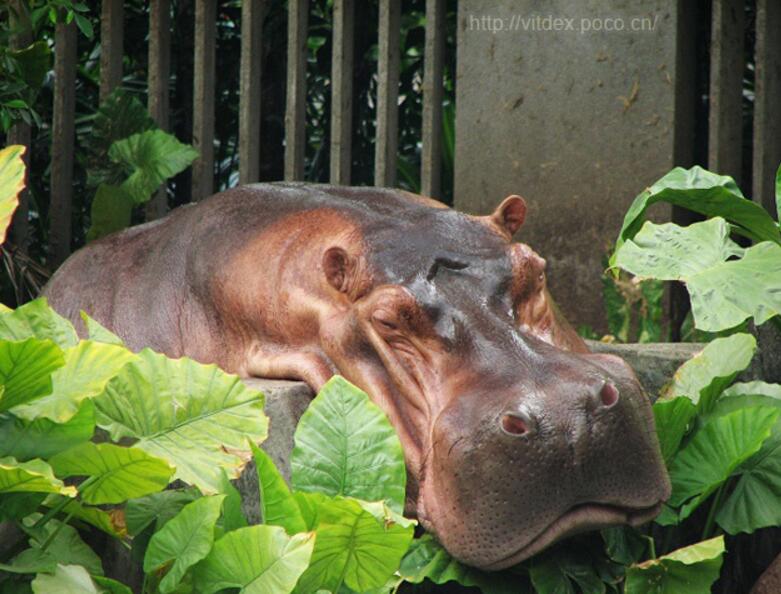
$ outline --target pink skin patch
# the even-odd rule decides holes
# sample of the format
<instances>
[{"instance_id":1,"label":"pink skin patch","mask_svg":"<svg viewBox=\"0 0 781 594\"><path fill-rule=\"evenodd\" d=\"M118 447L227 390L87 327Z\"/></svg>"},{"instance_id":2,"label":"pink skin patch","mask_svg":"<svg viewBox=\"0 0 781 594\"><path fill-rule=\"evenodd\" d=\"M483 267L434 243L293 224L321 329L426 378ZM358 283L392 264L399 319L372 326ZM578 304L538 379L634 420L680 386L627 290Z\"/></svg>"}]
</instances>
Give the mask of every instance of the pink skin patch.
<instances>
[{"instance_id":1,"label":"pink skin patch","mask_svg":"<svg viewBox=\"0 0 781 594\"><path fill-rule=\"evenodd\" d=\"M512 435L523 435L527 433L529 429L526 422L520 417L510 414L505 414L502 419L502 427L505 432Z\"/></svg>"},{"instance_id":2,"label":"pink skin patch","mask_svg":"<svg viewBox=\"0 0 781 594\"><path fill-rule=\"evenodd\" d=\"M614 384L606 381L600 392L600 398L602 403L605 407L609 408L613 406L617 403L619 398L619 394L618 390Z\"/></svg>"}]
</instances>

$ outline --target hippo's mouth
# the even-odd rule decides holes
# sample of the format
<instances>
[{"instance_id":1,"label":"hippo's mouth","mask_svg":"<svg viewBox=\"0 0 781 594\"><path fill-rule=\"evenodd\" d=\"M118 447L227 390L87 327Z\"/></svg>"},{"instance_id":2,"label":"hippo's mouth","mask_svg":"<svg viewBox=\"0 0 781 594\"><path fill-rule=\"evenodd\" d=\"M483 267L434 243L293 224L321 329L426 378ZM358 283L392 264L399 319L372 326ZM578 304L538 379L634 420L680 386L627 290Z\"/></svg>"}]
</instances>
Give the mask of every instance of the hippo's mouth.
<instances>
[{"instance_id":1,"label":"hippo's mouth","mask_svg":"<svg viewBox=\"0 0 781 594\"><path fill-rule=\"evenodd\" d=\"M612 526L628 524L632 526L639 526L651 520L661 512L662 503L660 502L652 506L643 508L625 508L611 505L591 503L574 506L545 528L527 544L515 552L482 568L490 571L503 569L514 565L540 552L556 541L583 532L601 529Z\"/></svg>"}]
</instances>

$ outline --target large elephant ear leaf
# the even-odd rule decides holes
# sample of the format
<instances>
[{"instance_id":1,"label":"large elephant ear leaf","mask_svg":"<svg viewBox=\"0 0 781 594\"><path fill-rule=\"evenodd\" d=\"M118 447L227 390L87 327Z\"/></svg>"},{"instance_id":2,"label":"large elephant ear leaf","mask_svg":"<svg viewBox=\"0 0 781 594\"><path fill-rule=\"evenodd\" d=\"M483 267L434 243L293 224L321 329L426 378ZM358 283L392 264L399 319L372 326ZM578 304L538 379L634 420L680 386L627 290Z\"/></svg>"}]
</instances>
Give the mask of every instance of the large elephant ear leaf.
<instances>
[{"instance_id":1,"label":"large elephant ear leaf","mask_svg":"<svg viewBox=\"0 0 781 594\"><path fill-rule=\"evenodd\" d=\"M684 228L671 223L659 225L647 222L636 235L621 246L615 254L615 265L642 278L683 281L689 293L695 327L701 330L715 332L732 328L752 317L758 326L781 312L781 244L765 240L749 248L742 248L730 239L731 228L723 218L716 217Z\"/></svg>"},{"instance_id":2,"label":"large elephant ear leaf","mask_svg":"<svg viewBox=\"0 0 781 594\"><path fill-rule=\"evenodd\" d=\"M247 387L237 376L228 374L213 365L204 365L187 358L173 360L145 348L107 384L103 393L95 399L97 424L110 432L113 440L129 437L140 440L134 446L167 461L176 468L175 478L197 487L207 494L221 492L223 468L230 478L236 478L250 457L247 438L258 444L267 437L268 420L263 411L264 398L262 394Z\"/></svg>"},{"instance_id":3,"label":"large elephant ear leaf","mask_svg":"<svg viewBox=\"0 0 781 594\"><path fill-rule=\"evenodd\" d=\"M239 588L240 594L263 594L267 593L284 594L291 592L309 563L315 541L314 533L302 533L289 537L281 526L257 525L238 529L227 534L216 542L210 554L195 569L194 579L203 594L208 594L229 588Z\"/></svg>"},{"instance_id":4,"label":"large elephant ear leaf","mask_svg":"<svg viewBox=\"0 0 781 594\"><path fill-rule=\"evenodd\" d=\"M781 231L763 207L745 198L731 177L718 175L696 166L690 169L675 168L637 196L627 212L616 242L616 248L610 260L610 265L614 267L617 254L625 242L633 238L642 227L647 209L654 203L663 202L682 207L709 217L722 216L734 226L737 232L757 242L766 241L781 243Z\"/></svg>"},{"instance_id":5,"label":"large elephant ear leaf","mask_svg":"<svg viewBox=\"0 0 781 594\"><path fill-rule=\"evenodd\" d=\"M47 298L43 297L27 303L13 310L4 311L0 312L0 340L23 340L29 338L47 339L51 340L61 348L66 349L74 346L78 343L79 339L75 329L69 321L58 314L48 306Z\"/></svg>"},{"instance_id":6,"label":"large elephant ear leaf","mask_svg":"<svg viewBox=\"0 0 781 594\"><path fill-rule=\"evenodd\" d=\"M198 155L197 151L190 146L179 142L176 137L161 130L153 129L136 134L113 143L108 152L110 158L114 161L122 164L132 171L129 178L122 183L120 187L132 200L136 204L141 204L149 200L155 190L167 179L186 169Z\"/></svg>"},{"instance_id":7,"label":"large elephant ear leaf","mask_svg":"<svg viewBox=\"0 0 781 594\"><path fill-rule=\"evenodd\" d=\"M339 376L334 376L322 389L303 415L295 432L295 445L291 458L291 482L294 489L307 492L321 492L331 496L342 495L369 501L385 500L392 509L400 514L404 510L406 474L402 447L394 429L381 409L371 402L366 394Z\"/></svg>"},{"instance_id":8,"label":"large elephant ear leaf","mask_svg":"<svg viewBox=\"0 0 781 594\"><path fill-rule=\"evenodd\" d=\"M0 151L0 244L5 242L7 230L10 225L13 214L18 205L18 196L25 187L25 165L23 159L25 147L20 145L12 145Z\"/></svg>"}]
</instances>

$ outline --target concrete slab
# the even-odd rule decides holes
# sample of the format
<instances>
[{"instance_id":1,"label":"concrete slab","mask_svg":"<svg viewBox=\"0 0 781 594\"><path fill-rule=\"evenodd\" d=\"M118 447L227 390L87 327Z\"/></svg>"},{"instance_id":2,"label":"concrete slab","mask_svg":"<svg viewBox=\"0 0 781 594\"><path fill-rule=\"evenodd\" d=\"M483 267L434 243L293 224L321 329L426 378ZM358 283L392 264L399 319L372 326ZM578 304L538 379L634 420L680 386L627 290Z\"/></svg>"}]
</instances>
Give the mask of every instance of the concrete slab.
<instances>
[{"instance_id":1,"label":"concrete slab","mask_svg":"<svg viewBox=\"0 0 781 594\"><path fill-rule=\"evenodd\" d=\"M577 324L588 324L601 332L606 330L600 286L603 256L617 235L626 210L636 194L684 159L685 145L693 139L685 97L692 83L681 65L688 63L684 45L692 36L681 27L683 3L675 0L549 0L460 0L458 23L455 207L468 212L488 213L508 194L523 194L529 205L525 224L517 236L546 258L552 292L568 319ZM657 205L657 217L668 218L670 208Z\"/></svg>"}]
</instances>

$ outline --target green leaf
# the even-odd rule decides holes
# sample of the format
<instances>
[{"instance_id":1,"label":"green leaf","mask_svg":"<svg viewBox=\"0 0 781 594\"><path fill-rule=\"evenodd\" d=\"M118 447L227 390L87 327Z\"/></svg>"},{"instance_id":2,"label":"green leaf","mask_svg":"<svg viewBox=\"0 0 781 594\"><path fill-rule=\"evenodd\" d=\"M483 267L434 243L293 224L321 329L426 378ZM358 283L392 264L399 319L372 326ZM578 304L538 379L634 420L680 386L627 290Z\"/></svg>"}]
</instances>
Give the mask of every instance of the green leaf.
<instances>
[{"instance_id":1,"label":"green leaf","mask_svg":"<svg viewBox=\"0 0 781 594\"><path fill-rule=\"evenodd\" d=\"M282 526L290 535L306 531L307 528L298 505L292 495L284 479L267 453L250 442L259 480L259 487L261 523Z\"/></svg>"},{"instance_id":2,"label":"green leaf","mask_svg":"<svg viewBox=\"0 0 781 594\"><path fill-rule=\"evenodd\" d=\"M179 513L184 506L200 497L199 493L194 488L185 490L169 490L158 493L154 493L146 496L128 501L125 512L125 519L128 531L132 535L136 536L149 526L153 525L154 531L158 531L171 519Z\"/></svg>"},{"instance_id":3,"label":"green leaf","mask_svg":"<svg viewBox=\"0 0 781 594\"><path fill-rule=\"evenodd\" d=\"M0 456L12 456L21 461L37 458L46 458L90 439L94 433L95 425L94 407L90 401L85 401L74 416L65 423L59 424L45 418L28 421L16 417L10 413L0 414Z\"/></svg>"},{"instance_id":4,"label":"green leaf","mask_svg":"<svg viewBox=\"0 0 781 594\"><path fill-rule=\"evenodd\" d=\"M194 580L202 594L210 594L226 588L240 588L240 594L285 594L291 592L309 562L315 540L314 534L306 533L288 536L282 527L260 525L243 528L230 532L216 542L211 552L206 559L196 566Z\"/></svg>"},{"instance_id":5,"label":"green leaf","mask_svg":"<svg viewBox=\"0 0 781 594\"><path fill-rule=\"evenodd\" d=\"M81 15L74 13L74 18L77 25L82 34L89 39L93 38L94 33L92 25L89 19Z\"/></svg>"},{"instance_id":6,"label":"green leaf","mask_svg":"<svg viewBox=\"0 0 781 594\"><path fill-rule=\"evenodd\" d=\"M247 388L238 377L225 373L214 365L203 365L186 358L173 360L146 348L108 383L102 395L95 400L99 426L109 431L113 440L130 437L139 439L137 447L166 460L176 467L175 478L196 486L209 495L220 491L222 468L230 478L236 478L249 457L246 439L259 443L266 438L268 421L263 412L263 394Z\"/></svg>"},{"instance_id":7,"label":"green leaf","mask_svg":"<svg viewBox=\"0 0 781 594\"><path fill-rule=\"evenodd\" d=\"M710 594L712 585L719 576L724 550L724 538L721 536L674 551L667 555L628 568L626 573L625 594Z\"/></svg>"},{"instance_id":8,"label":"green leaf","mask_svg":"<svg viewBox=\"0 0 781 594\"><path fill-rule=\"evenodd\" d=\"M23 340L28 338L49 339L56 343L60 348L65 349L75 346L79 340L76 332L71 323L49 307L46 298L39 298L11 311L0 313L0 340Z\"/></svg>"},{"instance_id":9,"label":"green leaf","mask_svg":"<svg viewBox=\"0 0 781 594\"><path fill-rule=\"evenodd\" d=\"M102 589L102 594L133 594L132 590L127 586L113 579L101 576L92 576L93 581Z\"/></svg>"},{"instance_id":10,"label":"green leaf","mask_svg":"<svg viewBox=\"0 0 781 594\"><path fill-rule=\"evenodd\" d=\"M40 514L35 514L23 520L28 526L27 531L33 534L28 542L31 547L42 549L45 543L49 543L46 550L59 564L72 564L84 566L92 575L103 575L103 568L100 559L94 551L84 542L75 528L56 519L51 519L41 527L36 528L32 525L40 518Z\"/></svg>"},{"instance_id":11,"label":"green leaf","mask_svg":"<svg viewBox=\"0 0 781 594\"><path fill-rule=\"evenodd\" d=\"M0 340L0 394L0 412L6 411L16 406L36 399L50 393L52 389L51 373L64 365L64 357L59 347L50 340L40 340L36 338L29 338L21 341L8 341Z\"/></svg>"},{"instance_id":12,"label":"green leaf","mask_svg":"<svg viewBox=\"0 0 781 594\"><path fill-rule=\"evenodd\" d=\"M225 533L248 525L247 520L241 508L241 495L232 483L223 469L221 476L221 483L220 492L226 496L223 503L222 528Z\"/></svg>"},{"instance_id":13,"label":"green leaf","mask_svg":"<svg viewBox=\"0 0 781 594\"><path fill-rule=\"evenodd\" d=\"M167 462L135 447L124 447L108 443L97 444L90 442L86 442L50 458L50 462L56 474L61 477L84 476L90 478L77 487L84 502L91 504L121 503L129 499L139 497L165 489L174 470Z\"/></svg>"},{"instance_id":14,"label":"green leaf","mask_svg":"<svg viewBox=\"0 0 781 594\"><path fill-rule=\"evenodd\" d=\"M62 482L54 476L52 469L46 462L37 459L24 462L18 462L12 457L2 457L0 461L0 493L28 492L45 493L58 493L72 497L76 495L76 488L69 486L64 486Z\"/></svg>"},{"instance_id":15,"label":"green leaf","mask_svg":"<svg viewBox=\"0 0 781 594\"><path fill-rule=\"evenodd\" d=\"M724 502L716 516L716 521L727 533L734 534L742 532L752 533L757 529L781 524L781 416L773 428L770 436L762 445L759 451L740 466L738 470L739 478L732 492ZM756 406L773 407L781 410L781 386L758 381L735 384L726 390L713 413L714 416L724 415L736 410Z\"/></svg>"},{"instance_id":16,"label":"green leaf","mask_svg":"<svg viewBox=\"0 0 781 594\"><path fill-rule=\"evenodd\" d=\"M364 592L382 586L399 567L402 557L410 545L413 535L413 526L402 526L389 517L379 519L362 507L358 501L339 497L325 501L318 510L317 537L309 566L299 580L296 591L305 594L322 589L334 592L343 584L358 592Z\"/></svg>"},{"instance_id":17,"label":"green leaf","mask_svg":"<svg viewBox=\"0 0 781 594\"><path fill-rule=\"evenodd\" d=\"M775 184L776 210L777 220L781 223L781 165L776 173Z\"/></svg>"},{"instance_id":18,"label":"green leaf","mask_svg":"<svg viewBox=\"0 0 781 594\"><path fill-rule=\"evenodd\" d=\"M12 145L0 150L0 244L5 242L7 230L10 225L13 214L18 205L18 196L25 187L25 166L23 158L26 148L20 145Z\"/></svg>"},{"instance_id":19,"label":"green leaf","mask_svg":"<svg viewBox=\"0 0 781 594\"><path fill-rule=\"evenodd\" d=\"M760 205L745 199L732 178L715 174L696 166L690 169L675 168L637 196L626 214L616 244L616 250L611 258L610 265L615 265L616 254L625 242L635 237L643 223L646 210L651 205L658 202L664 202L683 207L708 217L721 216L737 227L739 233L757 242L768 240L781 244L781 233L769 215Z\"/></svg>"},{"instance_id":20,"label":"green leaf","mask_svg":"<svg viewBox=\"0 0 781 594\"><path fill-rule=\"evenodd\" d=\"M10 493L0 494L0 522L19 520L35 512L41 504L47 497L47 493L27 492L12 492Z\"/></svg>"},{"instance_id":21,"label":"green leaf","mask_svg":"<svg viewBox=\"0 0 781 594\"><path fill-rule=\"evenodd\" d=\"M680 508L679 520L685 519L704 501L729 478L740 465L758 451L770 434L771 429L781 415L781 411L766 407L754 407L738 410L729 414L706 421L674 459L669 468L673 490L667 505Z\"/></svg>"},{"instance_id":22,"label":"green leaf","mask_svg":"<svg viewBox=\"0 0 781 594\"><path fill-rule=\"evenodd\" d=\"M0 563L0 571L21 574L36 573L41 572L52 573L56 570L57 562L55 558L49 553L38 548L31 548L23 551L14 557L8 564Z\"/></svg>"},{"instance_id":23,"label":"green leaf","mask_svg":"<svg viewBox=\"0 0 781 594\"><path fill-rule=\"evenodd\" d=\"M122 167L107 167L107 156L112 145L118 141L149 130L157 129L157 125L149 114L144 105L133 95L119 88L113 91L103 102L96 113L92 128L92 136L88 143L90 152L89 169L91 174L90 185L94 187L102 183L119 184L125 176L117 175L117 171L122 171ZM98 178L93 177L97 169Z\"/></svg>"},{"instance_id":24,"label":"green leaf","mask_svg":"<svg viewBox=\"0 0 781 594\"><path fill-rule=\"evenodd\" d=\"M89 316L86 312L81 311L80 315L87 331L88 338L95 342L124 346L123 342L117 335L110 331L94 319Z\"/></svg>"},{"instance_id":25,"label":"green leaf","mask_svg":"<svg viewBox=\"0 0 781 594\"><path fill-rule=\"evenodd\" d=\"M187 505L159 531L154 534L147 549L143 565L145 573L151 573L168 566L165 575L159 584L160 593L167 594L176 588L189 568L206 557L212 549L215 525L220 515L224 494L199 499Z\"/></svg>"},{"instance_id":26,"label":"green leaf","mask_svg":"<svg viewBox=\"0 0 781 594\"><path fill-rule=\"evenodd\" d=\"M117 538L121 538L125 535L127 531L122 518L122 511L116 509L108 512L98 507L86 506L76 499L72 499L61 508L61 513L91 525ZM63 502L64 496L53 494L46 497L42 504L50 509L56 507Z\"/></svg>"},{"instance_id":27,"label":"green leaf","mask_svg":"<svg viewBox=\"0 0 781 594\"><path fill-rule=\"evenodd\" d=\"M688 431L691 423L696 415L696 405L687 397L676 397L671 399L657 400L653 406L653 410L656 430L665 464L669 465L679 448L681 441Z\"/></svg>"},{"instance_id":28,"label":"green leaf","mask_svg":"<svg viewBox=\"0 0 781 594\"><path fill-rule=\"evenodd\" d=\"M38 574L32 583L32 589L35 594L101 594L102 590L98 589L87 571L84 567L77 565L67 565L59 564L53 574Z\"/></svg>"},{"instance_id":29,"label":"green leaf","mask_svg":"<svg viewBox=\"0 0 781 594\"><path fill-rule=\"evenodd\" d=\"M135 360L136 356L125 347L86 340L65 351L65 365L52 374L53 388L52 393L27 404L14 408L13 413L18 416L30 420L44 417L60 423L67 421L77 413L84 400L98 396L104 389L109 381L130 361Z\"/></svg>"},{"instance_id":30,"label":"green leaf","mask_svg":"<svg viewBox=\"0 0 781 594\"><path fill-rule=\"evenodd\" d=\"M19 50L8 52L9 57L16 61L19 74L27 86L35 90L40 89L44 82L47 73L51 70L52 52L45 41L37 41L29 46Z\"/></svg>"},{"instance_id":31,"label":"green leaf","mask_svg":"<svg viewBox=\"0 0 781 594\"><path fill-rule=\"evenodd\" d=\"M120 186L105 184L100 184L91 205L90 227L86 238L88 242L96 240L115 232L126 228L131 225L132 212L135 205L131 196Z\"/></svg>"},{"instance_id":32,"label":"green leaf","mask_svg":"<svg viewBox=\"0 0 781 594\"><path fill-rule=\"evenodd\" d=\"M708 412L724 389L732 383L739 373L749 365L756 349L756 340L752 335L739 333L727 337L715 339L677 370L670 385L662 396L662 400L685 396L690 398L702 412Z\"/></svg>"},{"instance_id":33,"label":"green leaf","mask_svg":"<svg viewBox=\"0 0 781 594\"><path fill-rule=\"evenodd\" d=\"M618 526L604 529L603 528L600 532L605 542L605 550L609 557L622 565L630 565L641 559L647 548L647 539L634 529L628 526Z\"/></svg>"},{"instance_id":34,"label":"green leaf","mask_svg":"<svg viewBox=\"0 0 781 594\"><path fill-rule=\"evenodd\" d=\"M402 447L395 431L380 408L372 403L366 394L338 375L327 382L302 416L295 433L295 444L291 457L291 482L294 489L307 492L317 491L330 495L345 495L369 501L386 500L391 508L402 514L405 500L406 474Z\"/></svg>"},{"instance_id":35,"label":"green leaf","mask_svg":"<svg viewBox=\"0 0 781 594\"><path fill-rule=\"evenodd\" d=\"M436 584L442 584L453 581L468 587L477 587L485 594L513 594L534 593L526 578L509 572L485 572L463 565L451 557L439 543L428 533L419 538L413 541L399 568L399 572L407 582L418 584L427 579Z\"/></svg>"},{"instance_id":36,"label":"green leaf","mask_svg":"<svg viewBox=\"0 0 781 594\"><path fill-rule=\"evenodd\" d=\"M135 204L141 204L147 201L162 183L187 168L198 155L197 151L190 146L179 142L175 136L158 129L135 134L125 139L114 142L108 152L109 157L115 162L124 164L132 170L130 177L120 186L131 197Z\"/></svg>"},{"instance_id":37,"label":"green leaf","mask_svg":"<svg viewBox=\"0 0 781 594\"><path fill-rule=\"evenodd\" d=\"M628 240L615 254L615 265L641 277L684 281L690 296L695 325L699 330L716 331L733 328L751 316L758 326L781 312L781 247L778 243L764 242L744 249L729 239L730 228L724 219L718 217L683 228L669 222L659 226L648 221L632 240Z\"/></svg>"}]
</instances>

